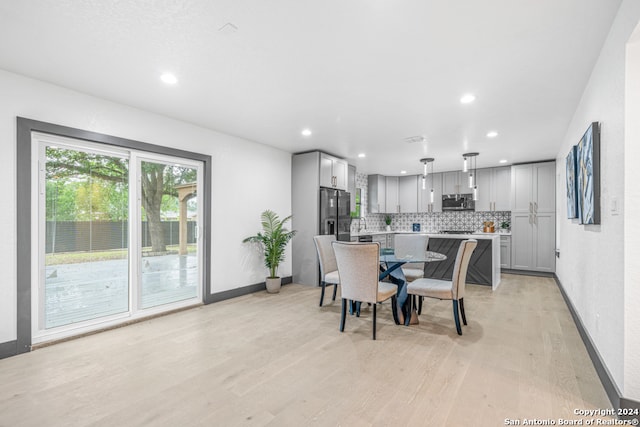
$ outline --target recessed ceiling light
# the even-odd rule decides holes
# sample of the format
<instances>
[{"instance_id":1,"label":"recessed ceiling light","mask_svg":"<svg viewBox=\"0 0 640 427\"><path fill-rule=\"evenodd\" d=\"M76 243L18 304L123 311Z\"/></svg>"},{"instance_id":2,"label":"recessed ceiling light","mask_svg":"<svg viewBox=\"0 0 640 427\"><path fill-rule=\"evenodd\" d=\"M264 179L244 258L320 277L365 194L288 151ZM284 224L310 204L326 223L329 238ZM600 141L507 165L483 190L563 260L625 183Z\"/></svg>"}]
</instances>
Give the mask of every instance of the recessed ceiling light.
<instances>
[{"instance_id":1,"label":"recessed ceiling light","mask_svg":"<svg viewBox=\"0 0 640 427\"><path fill-rule=\"evenodd\" d=\"M499 163L503 164L508 162L507 161L506 159L502 159L498 161L500 162Z\"/></svg>"},{"instance_id":2,"label":"recessed ceiling light","mask_svg":"<svg viewBox=\"0 0 640 427\"><path fill-rule=\"evenodd\" d=\"M404 174L408 173L407 172L406 170L403 170L399 173Z\"/></svg>"},{"instance_id":3,"label":"recessed ceiling light","mask_svg":"<svg viewBox=\"0 0 640 427\"><path fill-rule=\"evenodd\" d=\"M161 80L166 84L172 85L177 83L178 80L177 80L176 76L170 73L163 73L160 77Z\"/></svg>"},{"instance_id":4,"label":"recessed ceiling light","mask_svg":"<svg viewBox=\"0 0 640 427\"><path fill-rule=\"evenodd\" d=\"M313 132L309 129L303 129L301 133L304 136L310 136L312 133Z\"/></svg>"},{"instance_id":5,"label":"recessed ceiling light","mask_svg":"<svg viewBox=\"0 0 640 427\"><path fill-rule=\"evenodd\" d=\"M464 94L460 100L461 103L466 104L473 102L476 99L474 95L472 94Z\"/></svg>"},{"instance_id":6,"label":"recessed ceiling light","mask_svg":"<svg viewBox=\"0 0 640 427\"><path fill-rule=\"evenodd\" d=\"M358 156L359 158L363 158L367 156L366 155L365 153L359 153Z\"/></svg>"},{"instance_id":7,"label":"recessed ceiling light","mask_svg":"<svg viewBox=\"0 0 640 427\"><path fill-rule=\"evenodd\" d=\"M489 131L491 132L488 132L486 136L489 138L493 138L498 136L498 132L494 131Z\"/></svg>"}]
</instances>

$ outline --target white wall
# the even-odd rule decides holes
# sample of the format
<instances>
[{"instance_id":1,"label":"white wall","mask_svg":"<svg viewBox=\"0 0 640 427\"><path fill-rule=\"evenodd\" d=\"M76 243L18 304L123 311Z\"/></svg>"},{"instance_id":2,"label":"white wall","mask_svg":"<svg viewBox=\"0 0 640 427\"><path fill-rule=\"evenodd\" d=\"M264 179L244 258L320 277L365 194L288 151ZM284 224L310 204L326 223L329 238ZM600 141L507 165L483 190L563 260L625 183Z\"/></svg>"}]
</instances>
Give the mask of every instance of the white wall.
<instances>
[{"instance_id":1,"label":"white wall","mask_svg":"<svg viewBox=\"0 0 640 427\"><path fill-rule=\"evenodd\" d=\"M0 242L0 343L16 340L16 116L22 117L210 155L212 159L212 281L211 286L214 293L264 281L267 272L259 255L248 246L241 243L242 239L260 230L260 213L268 207L282 216L290 215L291 157L289 153L267 146L86 95L53 85L0 70L0 149L5 160L0 171L0 192L3 196L0 208L0 222L3 226L3 237ZM279 272L282 277L291 275L291 258L289 253Z\"/></svg>"},{"instance_id":2,"label":"white wall","mask_svg":"<svg viewBox=\"0 0 640 427\"><path fill-rule=\"evenodd\" d=\"M637 379L640 372L632 373L625 371L625 333L624 240L625 230L623 213L615 215L611 211L611 204L615 199L624 213L625 116L624 110L625 76L625 45L640 18L640 3L636 0L625 0L620 8L558 153L557 160L557 242L562 254L557 263L557 274L620 391L626 397L638 399L638 395L629 395L625 389L625 378L633 374ZM601 122L601 226L584 226L566 217L565 158L571 146L578 143L589 124L594 121ZM629 320L636 322L640 321L637 308Z\"/></svg>"},{"instance_id":3,"label":"white wall","mask_svg":"<svg viewBox=\"0 0 640 427\"><path fill-rule=\"evenodd\" d=\"M640 156L640 24L635 30L630 41L627 46L627 52L625 96L625 230L625 346L624 354L625 362L624 390L626 396L635 396L635 400L640 400L640 319L638 315L640 304L640 188L637 184L637 173L638 165L637 161Z\"/></svg>"}]
</instances>

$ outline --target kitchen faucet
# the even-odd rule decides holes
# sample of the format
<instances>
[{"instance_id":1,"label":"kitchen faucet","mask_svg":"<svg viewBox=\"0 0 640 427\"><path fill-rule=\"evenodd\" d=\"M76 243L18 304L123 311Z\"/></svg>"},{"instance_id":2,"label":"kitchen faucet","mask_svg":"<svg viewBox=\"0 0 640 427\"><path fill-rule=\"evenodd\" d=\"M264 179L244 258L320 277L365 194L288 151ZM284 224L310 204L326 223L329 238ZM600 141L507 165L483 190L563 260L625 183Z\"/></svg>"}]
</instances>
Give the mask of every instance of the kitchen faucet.
<instances>
[{"instance_id":1,"label":"kitchen faucet","mask_svg":"<svg viewBox=\"0 0 640 427\"><path fill-rule=\"evenodd\" d=\"M362 221L364 221L364 230L366 231L367 228L366 219L365 217L360 217L359 220ZM362 230L360 221L359 223L358 231L360 231Z\"/></svg>"}]
</instances>

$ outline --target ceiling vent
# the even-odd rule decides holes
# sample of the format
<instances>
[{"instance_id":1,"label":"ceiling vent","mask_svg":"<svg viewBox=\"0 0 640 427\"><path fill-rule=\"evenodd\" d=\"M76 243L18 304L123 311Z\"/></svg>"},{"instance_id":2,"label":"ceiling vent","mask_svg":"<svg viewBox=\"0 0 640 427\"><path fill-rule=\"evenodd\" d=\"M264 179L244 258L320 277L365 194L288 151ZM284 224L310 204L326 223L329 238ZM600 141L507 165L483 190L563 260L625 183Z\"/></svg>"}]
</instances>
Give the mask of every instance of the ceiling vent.
<instances>
[{"instance_id":1,"label":"ceiling vent","mask_svg":"<svg viewBox=\"0 0 640 427\"><path fill-rule=\"evenodd\" d=\"M218 29L218 32L225 35L229 35L237 32L238 31L238 27L232 23L228 22Z\"/></svg>"},{"instance_id":2,"label":"ceiling vent","mask_svg":"<svg viewBox=\"0 0 640 427\"><path fill-rule=\"evenodd\" d=\"M404 141L407 143L420 143L425 141L425 137L420 135L416 136L413 136L404 138Z\"/></svg>"}]
</instances>

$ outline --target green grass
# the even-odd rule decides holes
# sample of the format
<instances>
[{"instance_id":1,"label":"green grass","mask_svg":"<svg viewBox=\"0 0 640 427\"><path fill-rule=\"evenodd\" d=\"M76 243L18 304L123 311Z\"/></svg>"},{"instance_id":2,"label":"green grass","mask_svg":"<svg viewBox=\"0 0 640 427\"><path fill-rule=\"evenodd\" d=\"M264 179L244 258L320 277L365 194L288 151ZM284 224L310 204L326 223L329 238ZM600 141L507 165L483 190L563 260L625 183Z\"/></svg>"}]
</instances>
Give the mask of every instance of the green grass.
<instances>
[{"instance_id":1,"label":"green grass","mask_svg":"<svg viewBox=\"0 0 640 427\"><path fill-rule=\"evenodd\" d=\"M128 251L125 249L116 249L118 250L96 251L89 252L85 251L71 252L50 254L46 254L45 261L45 266L65 264L82 263L111 260L124 259L128 256ZM197 244L189 244L187 248L188 253L196 253L197 248ZM178 249L178 245L167 245L167 251L177 253ZM150 251L150 248L143 248L143 253Z\"/></svg>"}]
</instances>

